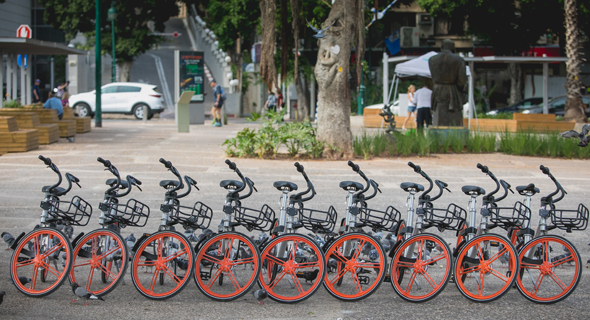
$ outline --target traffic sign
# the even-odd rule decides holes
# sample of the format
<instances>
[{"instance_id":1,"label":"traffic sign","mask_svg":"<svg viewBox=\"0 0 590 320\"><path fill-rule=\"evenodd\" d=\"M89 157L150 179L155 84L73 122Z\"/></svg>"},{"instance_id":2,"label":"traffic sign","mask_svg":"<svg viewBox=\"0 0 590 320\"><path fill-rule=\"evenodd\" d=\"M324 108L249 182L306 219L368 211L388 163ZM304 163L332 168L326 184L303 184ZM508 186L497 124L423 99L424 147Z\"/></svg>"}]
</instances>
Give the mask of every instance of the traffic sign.
<instances>
[{"instance_id":1,"label":"traffic sign","mask_svg":"<svg viewBox=\"0 0 590 320\"><path fill-rule=\"evenodd\" d=\"M32 32L31 28L27 25L20 25L17 30L16 35L16 37L23 38L32 38Z\"/></svg>"},{"instance_id":2,"label":"traffic sign","mask_svg":"<svg viewBox=\"0 0 590 320\"><path fill-rule=\"evenodd\" d=\"M17 63L20 68L22 64L22 55L19 54L17 57ZM27 68L27 56L25 53L24 58L24 68Z\"/></svg>"},{"instance_id":3,"label":"traffic sign","mask_svg":"<svg viewBox=\"0 0 590 320\"><path fill-rule=\"evenodd\" d=\"M175 31L173 34L173 37L176 38L179 36L179 33Z\"/></svg>"}]
</instances>

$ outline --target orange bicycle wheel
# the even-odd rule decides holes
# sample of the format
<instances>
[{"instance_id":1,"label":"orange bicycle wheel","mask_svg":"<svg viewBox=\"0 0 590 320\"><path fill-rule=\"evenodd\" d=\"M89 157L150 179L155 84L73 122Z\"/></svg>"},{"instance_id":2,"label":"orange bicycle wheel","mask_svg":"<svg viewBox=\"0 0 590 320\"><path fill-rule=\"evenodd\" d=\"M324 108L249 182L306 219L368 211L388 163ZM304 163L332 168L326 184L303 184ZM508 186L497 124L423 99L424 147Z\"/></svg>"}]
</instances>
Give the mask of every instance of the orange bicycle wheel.
<instances>
[{"instance_id":1,"label":"orange bicycle wheel","mask_svg":"<svg viewBox=\"0 0 590 320\"><path fill-rule=\"evenodd\" d=\"M433 298L441 292L446 286L449 280L452 270L452 256L447 244L442 238L433 234L418 234L404 241L397 249L393 256L390 273L392 286L398 295L406 301L415 302L422 302Z\"/></svg>"},{"instance_id":2,"label":"orange bicycle wheel","mask_svg":"<svg viewBox=\"0 0 590 320\"><path fill-rule=\"evenodd\" d=\"M551 304L562 300L568 297L576 288L580 280L582 271L582 264L580 256L577 250L572 243L560 236L546 235L534 239L525 245L519 253L520 271L517 280L518 289L526 298L534 302L544 304Z\"/></svg>"},{"instance_id":3,"label":"orange bicycle wheel","mask_svg":"<svg viewBox=\"0 0 590 320\"><path fill-rule=\"evenodd\" d=\"M123 238L117 233L111 230L105 229L99 229L91 232L83 236L78 242L73 252L74 262L69 276L71 282L76 282L79 286L84 288L93 294L98 296L105 295L114 290L123 278L128 267L129 262L128 253L128 249Z\"/></svg>"},{"instance_id":4,"label":"orange bicycle wheel","mask_svg":"<svg viewBox=\"0 0 590 320\"><path fill-rule=\"evenodd\" d=\"M194 258L193 249L190 242L182 234L172 231L159 231L146 238L139 246L133 257L131 270L133 283L138 291L143 295L148 298L156 300L161 300L169 298L179 293L186 285L189 281L194 268Z\"/></svg>"},{"instance_id":5,"label":"orange bicycle wheel","mask_svg":"<svg viewBox=\"0 0 590 320\"><path fill-rule=\"evenodd\" d=\"M297 234L284 234L270 241L263 249L261 255L261 265L262 271L258 279L259 286L266 290L270 298L276 301L284 303L294 303L302 301L308 298L315 293L322 283L325 275L326 266L324 254L317 244L313 240L306 236Z\"/></svg>"},{"instance_id":6,"label":"orange bicycle wheel","mask_svg":"<svg viewBox=\"0 0 590 320\"><path fill-rule=\"evenodd\" d=\"M260 271L260 254L256 245L252 242L250 238L240 233L232 232L224 232L213 237L205 242L200 248L196 258L194 279L200 291L208 297L214 300L223 301L230 301L238 298L247 293L255 284Z\"/></svg>"},{"instance_id":7,"label":"orange bicycle wheel","mask_svg":"<svg viewBox=\"0 0 590 320\"><path fill-rule=\"evenodd\" d=\"M372 237L368 235L360 233L350 233L336 239L325 251L325 255L328 261L328 265L337 265L336 272L328 272L324 280L324 285L330 294L339 299L347 301L355 301L360 300L369 296L379 287L384 278L387 267L387 260L386 255L380 243Z\"/></svg>"},{"instance_id":8,"label":"orange bicycle wheel","mask_svg":"<svg viewBox=\"0 0 590 320\"><path fill-rule=\"evenodd\" d=\"M29 233L21 240L12 255L10 264L11 270L11 278L17 289L27 296L34 297L41 297L50 294L59 288L66 279L71 268L72 262L72 248L70 243L66 236L61 232L57 230L49 228L40 228ZM24 284L19 279L27 279ZM41 278L44 272L43 282ZM65 264L60 261L63 259Z\"/></svg>"},{"instance_id":9,"label":"orange bicycle wheel","mask_svg":"<svg viewBox=\"0 0 590 320\"><path fill-rule=\"evenodd\" d=\"M463 246L458 254L455 266L455 282L457 287L462 294L469 299L476 302L489 302L501 297L512 287L517 277L518 263L516 251L510 241L503 236L492 234L485 234L474 238Z\"/></svg>"}]
</instances>

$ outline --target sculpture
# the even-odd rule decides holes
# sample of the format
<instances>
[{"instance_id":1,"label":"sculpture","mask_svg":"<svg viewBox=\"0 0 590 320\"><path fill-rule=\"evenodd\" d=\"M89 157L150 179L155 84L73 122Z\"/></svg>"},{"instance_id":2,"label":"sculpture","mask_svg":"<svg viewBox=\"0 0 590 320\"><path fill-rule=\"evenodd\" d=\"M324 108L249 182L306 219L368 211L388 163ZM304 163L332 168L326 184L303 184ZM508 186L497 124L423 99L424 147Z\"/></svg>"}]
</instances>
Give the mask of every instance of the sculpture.
<instances>
[{"instance_id":1,"label":"sculpture","mask_svg":"<svg viewBox=\"0 0 590 320\"><path fill-rule=\"evenodd\" d=\"M441 45L442 51L429 59L429 66L434 86L431 101L431 108L433 112L433 126L463 126L462 107L464 103L464 99L463 88L467 81L465 61L459 56L453 53L454 47L454 42L446 38Z\"/></svg>"}]
</instances>

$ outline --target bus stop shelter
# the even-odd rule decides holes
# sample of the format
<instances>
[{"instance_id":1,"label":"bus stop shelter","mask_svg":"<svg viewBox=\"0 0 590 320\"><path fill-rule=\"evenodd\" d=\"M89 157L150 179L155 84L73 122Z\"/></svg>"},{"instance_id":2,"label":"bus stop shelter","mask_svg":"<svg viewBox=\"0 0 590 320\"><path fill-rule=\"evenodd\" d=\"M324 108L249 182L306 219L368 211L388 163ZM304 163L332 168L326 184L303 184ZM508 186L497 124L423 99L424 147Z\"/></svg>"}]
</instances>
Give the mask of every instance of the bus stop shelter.
<instances>
[{"instance_id":1,"label":"bus stop shelter","mask_svg":"<svg viewBox=\"0 0 590 320\"><path fill-rule=\"evenodd\" d=\"M17 99L18 75L20 72L20 87L21 89L20 100L23 105L31 104L32 98L32 93L31 86L33 81L31 78L31 71L32 67L30 64L25 67L24 61L21 61L19 68L17 61L18 55L26 55L30 57L34 55L85 55L86 51L81 50L58 43L26 38L0 38L0 57L7 56L6 79L6 92L8 100L12 100ZM4 65L0 69L0 85L4 80ZM3 87L0 87L0 94L4 97Z\"/></svg>"}]
</instances>

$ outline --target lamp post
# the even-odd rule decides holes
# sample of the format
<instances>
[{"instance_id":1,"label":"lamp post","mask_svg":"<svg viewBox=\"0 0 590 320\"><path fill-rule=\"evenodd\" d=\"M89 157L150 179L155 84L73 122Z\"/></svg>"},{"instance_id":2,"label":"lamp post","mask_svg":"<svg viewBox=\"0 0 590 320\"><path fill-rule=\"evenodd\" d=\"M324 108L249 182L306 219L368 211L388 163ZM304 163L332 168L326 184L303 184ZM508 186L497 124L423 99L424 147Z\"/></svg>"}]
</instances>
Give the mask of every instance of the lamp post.
<instances>
[{"instance_id":1,"label":"lamp post","mask_svg":"<svg viewBox=\"0 0 590 320\"><path fill-rule=\"evenodd\" d=\"M117 16L117 12L114 6L114 2L115 1L111 2L111 6L108 11L107 21L111 21L112 39L112 82L116 82L116 67L115 46L115 29L114 22Z\"/></svg>"},{"instance_id":2,"label":"lamp post","mask_svg":"<svg viewBox=\"0 0 590 320\"><path fill-rule=\"evenodd\" d=\"M101 81L102 77L101 68L101 17L100 0L96 0L95 3L96 8L95 9L95 127L102 127L101 108Z\"/></svg>"}]
</instances>

